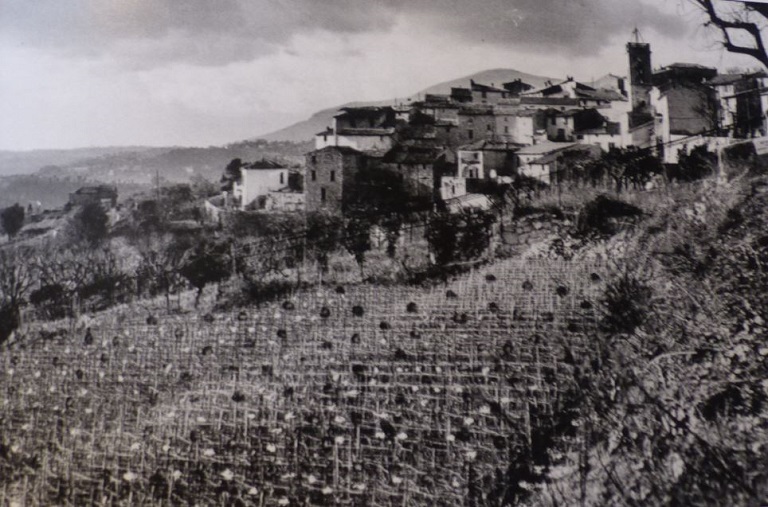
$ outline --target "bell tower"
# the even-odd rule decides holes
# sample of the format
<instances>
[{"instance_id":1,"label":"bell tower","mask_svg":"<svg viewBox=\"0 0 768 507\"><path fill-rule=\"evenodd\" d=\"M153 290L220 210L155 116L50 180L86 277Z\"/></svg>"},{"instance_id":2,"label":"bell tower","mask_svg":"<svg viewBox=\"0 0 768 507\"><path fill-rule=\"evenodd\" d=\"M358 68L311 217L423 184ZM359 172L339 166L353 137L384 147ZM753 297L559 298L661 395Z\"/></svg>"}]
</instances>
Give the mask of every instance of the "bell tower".
<instances>
[{"instance_id":1,"label":"bell tower","mask_svg":"<svg viewBox=\"0 0 768 507\"><path fill-rule=\"evenodd\" d=\"M632 105L634 111L640 111L647 108L650 102L650 93L653 83L653 75L651 61L651 51L649 43L642 42L639 30L636 27L633 33L634 37L634 41L627 43L627 49L629 60L630 94Z\"/></svg>"}]
</instances>

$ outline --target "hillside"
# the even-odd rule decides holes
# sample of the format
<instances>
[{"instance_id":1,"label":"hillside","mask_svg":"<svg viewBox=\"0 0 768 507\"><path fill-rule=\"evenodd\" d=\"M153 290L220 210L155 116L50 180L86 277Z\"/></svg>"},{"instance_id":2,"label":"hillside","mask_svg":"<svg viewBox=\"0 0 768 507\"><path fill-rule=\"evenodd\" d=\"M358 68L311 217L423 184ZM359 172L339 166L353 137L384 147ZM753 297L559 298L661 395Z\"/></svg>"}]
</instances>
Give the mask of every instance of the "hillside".
<instances>
[{"instance_id":1,"label":"hillside","mask_svg":"<svg viewBox=\"0 0 768 507\"><path fill-rule=\"evenodd\" d=\"M84 185L97 182L116 185L121 195L154 185L156 177L162 183L183 183L199 177L216 182L227 163L234 158L249 160L268 158L280 160L290 165L302 164L304 154L312 148L311 143L270 142L261 141L245 141L217 147L115 148L101 148L82 150L15 152L15 157L0 158L0 182L0 208L19 202L23 204L41 202L43 208L59 207L66 201L69 193ZM37 163L43 164L34 171L15 172L17 167L31 168Z\"/></svg>"},{"instance_id":2,"label":"hillside","mask_svg":"<svg viewBox=\"0 0 768 507\"><path fill-rule=\"evenodd\" d=\"M479 83L499 85L503 83L519 79L536 87L540 87L548 80L556 80L551 78L533 75L510 69L491 69L437 84L422 90L404 100L418 100L426 94L448 94L452 87L467 87L471 78ZM271 141L291 141L296 142L309 140L313 138L314 134L323 130L330 124L334 114L342 107L369 106L374 105L390 105L395 103L395 99L373 102L354 102L340 105L336 107L325 109L314 114L308 119L259 138Z\"/></svg>"}]
</instances>

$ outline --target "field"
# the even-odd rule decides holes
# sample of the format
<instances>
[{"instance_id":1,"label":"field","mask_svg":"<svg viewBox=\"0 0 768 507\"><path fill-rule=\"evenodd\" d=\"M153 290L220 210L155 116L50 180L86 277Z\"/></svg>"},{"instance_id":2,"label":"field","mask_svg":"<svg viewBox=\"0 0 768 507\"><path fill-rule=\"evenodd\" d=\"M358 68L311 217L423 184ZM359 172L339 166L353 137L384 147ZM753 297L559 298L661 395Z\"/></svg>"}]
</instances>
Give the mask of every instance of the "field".
<instances>
[{"instance_id":1,"label":"field","mask_svg":"<svg viewBox=\"0 0 768 507\"><path fill-rule=\"evenodd\" d=\"M203 315L99 317L86 328L63 324L33 325L25 329L25 338L0 353L0 505L158 505L163 504L286 505L498 505L508 467L524 456L544 463L546 432L563 403L561 378L593 333L607 268L599 262L505 260L431 289L364 285L319 288L293 294L282 302L225 313Z\"/></svg>"}]
</instances>

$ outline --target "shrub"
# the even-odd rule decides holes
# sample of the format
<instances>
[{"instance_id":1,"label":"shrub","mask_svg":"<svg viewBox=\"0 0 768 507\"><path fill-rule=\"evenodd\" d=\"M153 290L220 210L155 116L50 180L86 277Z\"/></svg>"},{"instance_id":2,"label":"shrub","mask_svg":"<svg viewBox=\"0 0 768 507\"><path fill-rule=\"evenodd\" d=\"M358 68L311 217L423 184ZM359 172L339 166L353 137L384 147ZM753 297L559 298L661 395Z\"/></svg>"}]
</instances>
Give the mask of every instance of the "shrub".
<instances>
[{"instance_id":1,"label":"shrub","mask_svg":"<svg viewBox=\"0 0 768 507\"><path fill-rule=\"evenodd\" d=\"M589 202L583 207L578 216L576 226L576 234L581 236L600 235L613 235L618 231L619 227L618 220L624 218L633 218L642 216L643 212L640 208L617 199L614 199L605 195L601 195Z\"/></svg>"},{"instance_id":2,"label":"shrub","mask_svg":"<svg viewBox=\"0 0 768 507\"><path fill-rule=\"evenodd\" d=\"M632 333L647 320L652 309L653 289L628 271L607 283L602 301L604 311L602 326L606 331L616 333Z\"/></svg>"}]
</instances>

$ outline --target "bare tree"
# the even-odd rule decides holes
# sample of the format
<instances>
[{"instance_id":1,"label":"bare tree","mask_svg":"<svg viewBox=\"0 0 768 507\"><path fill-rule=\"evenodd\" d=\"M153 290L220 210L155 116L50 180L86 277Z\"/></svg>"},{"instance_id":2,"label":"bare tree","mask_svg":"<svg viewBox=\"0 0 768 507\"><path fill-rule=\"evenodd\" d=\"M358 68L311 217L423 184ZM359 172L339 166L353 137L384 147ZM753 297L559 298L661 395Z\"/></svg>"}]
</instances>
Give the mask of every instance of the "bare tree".
<instances>
[{"instance_id":1,"label":"bare tree","mask_svg":"<svg viewBox=\"0 0 768 507\"><path fill-rule=\"evenodd\" d=\"M699 0L689 0L703 11L709 19L704 26L712 26L720 30L723 40L723 45L726 50L733 53L748 55L759 61L763 66L768 67L768 54L763 36L762 30L768 20L768 4L764 3L745 1Z\"/></svg>"}]
</instances>

